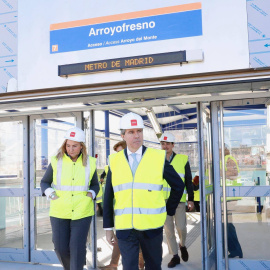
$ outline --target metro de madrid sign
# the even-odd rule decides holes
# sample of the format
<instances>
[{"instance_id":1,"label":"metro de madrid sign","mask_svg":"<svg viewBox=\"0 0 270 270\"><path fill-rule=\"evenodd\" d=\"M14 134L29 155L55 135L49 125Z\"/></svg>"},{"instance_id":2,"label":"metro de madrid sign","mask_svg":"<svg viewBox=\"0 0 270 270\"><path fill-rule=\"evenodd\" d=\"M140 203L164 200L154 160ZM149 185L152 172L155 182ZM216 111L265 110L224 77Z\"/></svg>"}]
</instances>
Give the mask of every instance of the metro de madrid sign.
<instances>
[{"instance_id":1,"label":"metro de madrid sign","mask_svg":"<svg viewBox=\"0 0 270 270\"><path fill-rule=\"evenodd\" d=\"M131 44L180 38L198 36L202 35L202 19L201 2L186 4L127 13L75 21L59 23L50 25L50 52L51 54L91 49Z\"/></svg>"}]
</instances>

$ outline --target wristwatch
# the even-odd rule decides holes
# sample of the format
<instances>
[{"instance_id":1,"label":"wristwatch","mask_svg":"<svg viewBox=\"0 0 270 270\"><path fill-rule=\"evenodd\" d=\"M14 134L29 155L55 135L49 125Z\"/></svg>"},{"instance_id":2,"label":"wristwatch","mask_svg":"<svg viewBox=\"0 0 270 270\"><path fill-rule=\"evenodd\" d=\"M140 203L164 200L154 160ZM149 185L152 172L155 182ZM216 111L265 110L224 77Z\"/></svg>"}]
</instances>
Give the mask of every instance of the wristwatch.
<instances>
[{"instance_id":1,"label":"wristwatch","mask_svg":"<svg viewBox=\"0 0 270 270\"><path fill-rule=\"evenodd\" d=\"M54 192L50 194L49 197L50 199L54 199L56 196L55 192Z\"/></svg>"}]
</instances>

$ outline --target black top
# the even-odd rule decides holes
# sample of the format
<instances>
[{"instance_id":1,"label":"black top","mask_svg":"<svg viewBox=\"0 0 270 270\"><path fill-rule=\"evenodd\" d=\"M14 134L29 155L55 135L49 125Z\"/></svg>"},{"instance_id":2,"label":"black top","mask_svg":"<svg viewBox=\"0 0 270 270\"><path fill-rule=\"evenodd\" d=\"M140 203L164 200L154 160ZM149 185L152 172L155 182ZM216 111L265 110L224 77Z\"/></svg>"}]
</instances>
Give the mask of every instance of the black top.
<instances>
[{"instance_id":1,"label":"black top","mask_svg":"<svg viewBox=\"0 0 270 270\"><path fill-rule=\"evenodd\" d=\"M104 179L106 176L106 171L104 170L100 176L101 179Z\"/></svg>"},{"instance_id":2,"label":"black top","mask_svg":"<svg viewBox=\"0 0 270 270\"><path fill-rule=\"evenodd\" d=\"M171 191L169 199L167 201L166 206L167 214L171 216L175 215L175 212L183 193L185 187L183 182L180 176L176 172L173 167L166 159L165 161L163 173L163 178L168 182L171 187ZM112 173L109 166L106 183L104 199L103 206L104 207L103 214L103 228L110 228L114 227L114 211L113 207L114 193L111 180L112 176L111 175ZM163 230L163 226L162 228L148 230L144 231L147 238L152 238L159 234ZM121 239L125 239L129 236L131 229L125 230L117 230L116 232L117 238ZM124 149L124 153L128 161L127 149ZM142 155L143 155L147 147L143 146ZM154 170L155 168L154 166L149 168Z\"/></svg>"},{"instance_id":3,"label":"black top","mask_svg":"<svg viewBox=\"0 0 270 270\"><path fill-rule=\"evenodd\" d=\"M188 201L194 201L194 190L192 180L192 175L189 162L187 162L185 166L185 186L187 191L188 197ZM174 151L173 154L172 158L170 162L171 163L176 155L176 154Z\"/></svg>"},{"instance_id":4,"label":"black top","mask_svg":"<svg viewBox=\"0 0 270 270\"><path fill-rule=\"evenodd\" d=\"M50 163L41 181L40 187L41 185L42 196L45 196L45 193L44 193L47 188L51 188L51 185L53 181L53 170L51 164ZM97 172L95 171L90 183L89 190L93 190L96 194L97 195L99 191L99 184L98 179Z\"/></svg>"}]
</instances>

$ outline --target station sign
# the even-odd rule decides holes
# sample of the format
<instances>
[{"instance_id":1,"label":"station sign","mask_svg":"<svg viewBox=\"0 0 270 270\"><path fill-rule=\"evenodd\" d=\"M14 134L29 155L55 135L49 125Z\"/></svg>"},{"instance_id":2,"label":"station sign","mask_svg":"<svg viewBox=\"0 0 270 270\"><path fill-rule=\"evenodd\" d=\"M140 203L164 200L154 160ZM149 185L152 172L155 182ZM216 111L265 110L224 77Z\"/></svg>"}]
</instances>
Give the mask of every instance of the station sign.
<instances>
[{"instance_id":1,"label":"station sign","mask_svg":"<svg viewBox=\"0 0 270 270\"><path fill-rule=\"evenodd\" d=\"M201 2L185 4L174 6L145 10L94 18L68 22L64 22L50 25L50 53L52 54L100 48L124 45L181 38L193 37L202 35L202 17Z\"/></svg>"},{"instance_id":2,"label":"station sign","mask_svg":"<svg viewBox=\"0 0 270 270\"><path fill-rule=\"evenodd\" d=\"M186 51L180 51L176 52L173 52L157 54L145 55L129 57L104 60L90 62L86 62L66 65L58 65L58 76L64 76L88 73L92 73L105 71L120 70L134 68L153 66L171 64L187 62L186 57Z\"/></svg>"}]
</instances>

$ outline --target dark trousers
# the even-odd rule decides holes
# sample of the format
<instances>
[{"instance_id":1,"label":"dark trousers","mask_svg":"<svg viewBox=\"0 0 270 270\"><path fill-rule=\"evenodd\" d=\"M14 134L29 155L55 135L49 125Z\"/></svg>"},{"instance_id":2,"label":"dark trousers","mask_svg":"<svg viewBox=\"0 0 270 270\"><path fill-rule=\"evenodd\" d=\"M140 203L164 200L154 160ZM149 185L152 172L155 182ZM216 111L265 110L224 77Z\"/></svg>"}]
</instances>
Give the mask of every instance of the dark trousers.
<instances>
[{"instance_id":1,"label":"dark trousers","mask_svg":"<svg viewBox=\"0 0 270 270\"><path fill-rule=\"evenodd\" d=\"M196 212L200 212L200 201L194 201L195 210Z\"/></svg>"},{"instance_id":2,"label":"dark trousers","mask_svg":"<svg viewBox=\"0 0 270 270\"><path fill-rule=\"evenodd\" d=\"M146 237L143 231L132 230L127 239L118 239L119 246L122 257L123 270L138 270L139 245L141 246L143 257L145 261L145 270L161 270L162 256L162 248L163 234L162 232L156 236L152 238Z\"/></svg>"},{"instance_id":3,"label":"dark trousers","mask_svg":"<svg viewBox=\"0 0 270 270\"><path fill-rule=\"evenodd\" d=\"M228 233L228 250L230 254L229 256L233 257L237 256L242 257L243 255L241 246L238 239L235 227L232 223L228 223L227 231Z\"/></svg>"},{"instance_id":4,"label":"dark trousers","mask_svg":"<svg viewBox=\"0 0 270 270\"><path fill-rule=\"evenodd\" d=\"M52 228L52 240L54 244L56 254L60 262L64 268L64 270L82 270L85 264L86 258L86 243L92 217L88 217L77 220L63 219L56 218L54 217L50 217L51 224Z\"/></svg>"}]
</instances>

